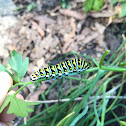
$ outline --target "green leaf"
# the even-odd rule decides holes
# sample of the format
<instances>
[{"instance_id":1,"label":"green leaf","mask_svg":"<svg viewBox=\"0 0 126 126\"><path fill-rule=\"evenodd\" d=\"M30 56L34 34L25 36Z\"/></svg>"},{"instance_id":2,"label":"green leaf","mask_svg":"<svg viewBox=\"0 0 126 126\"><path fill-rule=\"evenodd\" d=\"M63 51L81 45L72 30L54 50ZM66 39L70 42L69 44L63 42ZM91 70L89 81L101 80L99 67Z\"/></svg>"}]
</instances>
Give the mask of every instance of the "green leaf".
<instances>
[{"instance_id":1,"label":"green leaf","mask_svg":"<svg viewBox=\"0 0 126 126\"><path fill-rule=\"evenodd\" d=\"M99 11L102 6L103 6L104 2L101 0L95 0L93 6L93 10L98 11Z\"/></svg>"},{"instance_id":2,"label":"green leaf","mask_svg":"<svg viewBox=\"0 0 126 126\"><path fill-rule=\"evenodd\" d=\"M121 3L122 7L122 10L120 14L120 18L126 16L126 2L122 2L124 3Z\"/></svg>"},{"instance_id":3,"label":"green leaf","mask_svg":"<svg viewBox=\"0 0 126 126\"><path fill-rule=\"evenodd\" d=\"M34 102L27 102L23 100L19 99L15 96L15 94L11 95L8 95L5 100L1 108L0 109L0 113L3 111L6 106L10 103L9 110L8 108L7 114L12 114L13 113L17 116L23 117L27 117L28 116L28 112L32 112L35 111L31 108L29 108L29 106L41 104L40 103Z\"/></svg>"},{"instance_id":4,"label":"green leaf","mask_svg":"<svg viewBox=\"0 0 126 126\"><path fill-rule=\"evenodd\" d=\"M120 123L122 126L126 126L126 122L124 121L120 121Z\"/></svg>"},{"instance_id":5,"label":"green leaf","mask_svg":"<svg viewBox=\"0 0 126 126\"><path fill-rule=\"evenodd\" d=\"M68 4L66 0L61 0L61 5L63 9L66 8L67 8Z\"/></svg>"},{"instance_id":6,"label":"green leaf","mask_svg":"<svg viewBox=\"0 0 126 126\"><path fill-rule=\"evenodd\" d=\"M1 63L0 66L0 71L5 71L6 69Z\"/></svg>"},{"instance_id":7,"label":"green leaf","mask_svg":"<svg viewBox=\"0 0 126 126\"><path fill-rule=\"evenodd\" d=\"M14 70L15 76L13 75L11 75L14 81L14 83L20 82L22 78L23 78L27 71L28 67L29 61L28 57L23 60L25 61L22 61L22 56L19 52L18 54L14 49L11 54L11 59L8 60L9 63L12 69Z\"/></svg>"},{"instance_id":8,"label":"green leaf","mask_svg":"<svg viewBox=\"0 0 126 126\"><path fill-rule=\"evenodd\" d=\"M86 0L83 5L84 11L87 12L88 12L92 9L94 0Z\"/></svg>"},{"instance_id":9,"label":"green leaf","mask_svg":"<svg viewBox=\"0 0 126 126\"><path fill-rule=\"evenodd\" d=\"M27 6L27 8L28 12L29 12L35 8L36 8L36 3L33 2Z\"/></svg>"},{"instance_id":10,"label":"green leaf","mask_svg":"<svg viewBox=\"0 0 126 126\"><path fill-rule=\"evenodd\" d=\"M11 74L1 63L0 66L0 71L4 71L7 72L11 77Z\"/></svg>"},{"instance_id":11,"label":"green leaf","mask_svg":"<svg viewBox=\"0 0 126 126\"><path fill-rule=\"evenodd\" d=\"M85 13L86 12L88 12L92 9L96 11L99 11L102 6L103 6L104 2L101 0L86 0L83 5Z\"/></svg>"}]
</instances>

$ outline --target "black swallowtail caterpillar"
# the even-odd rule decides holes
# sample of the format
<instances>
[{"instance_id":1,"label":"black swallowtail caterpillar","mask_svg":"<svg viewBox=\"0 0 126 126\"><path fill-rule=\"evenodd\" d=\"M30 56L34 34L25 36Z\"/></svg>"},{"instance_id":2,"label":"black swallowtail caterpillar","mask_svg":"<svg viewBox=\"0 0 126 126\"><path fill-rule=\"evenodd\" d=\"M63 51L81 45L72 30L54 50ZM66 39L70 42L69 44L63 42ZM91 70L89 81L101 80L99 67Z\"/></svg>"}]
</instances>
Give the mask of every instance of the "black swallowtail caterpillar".
<instances>
[{"instance_id":1,"label":"black swallowtail caterpillar","mask_svg":"<svg viewBox=\"0 0 126 126\"><path fill-rule=\"evenodd\" d=\"M76 59L68 60L59 64L49 66L49 67L41 69L33 74L32 73L31 80L34 81L35 81L39 79L46 78L46 80L53 79L54 79L54 80L58 78L63 78L61 77L66 76L73 75L71 74L76 72L79 73L84 71L88 69L89 67L87 63L83 60L80 58L78 59Z\"/></svg>"}]
</instances>

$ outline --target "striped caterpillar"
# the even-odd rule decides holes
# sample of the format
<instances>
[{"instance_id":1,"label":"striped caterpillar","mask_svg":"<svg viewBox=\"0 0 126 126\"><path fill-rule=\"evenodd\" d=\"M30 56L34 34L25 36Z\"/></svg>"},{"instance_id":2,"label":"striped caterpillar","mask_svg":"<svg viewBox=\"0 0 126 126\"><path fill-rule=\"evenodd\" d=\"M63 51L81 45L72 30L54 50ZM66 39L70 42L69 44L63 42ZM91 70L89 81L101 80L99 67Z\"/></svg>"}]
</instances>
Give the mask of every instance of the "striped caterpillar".
<instances>
[{"instance_id":1,"label":"striped caterpillar","mask_svg":"<svg viewBox=\"0 0 126 126\"><path fill-rule=\"evenodd\" d=\"M61 77L66 76L73 75L71 74L77 72L79 75L79 73L84 71L88 69L89 67L87 63L83 60L80 58L78 59L76 59L68 60L59 64L53 65L51 65L48 67L41 69L33 74L32 73L31 79L33 82L39 79L45 78L46 80L53 79L54 79L54 80L58 78L63 78Z\"/></svg>"}]
</instances>

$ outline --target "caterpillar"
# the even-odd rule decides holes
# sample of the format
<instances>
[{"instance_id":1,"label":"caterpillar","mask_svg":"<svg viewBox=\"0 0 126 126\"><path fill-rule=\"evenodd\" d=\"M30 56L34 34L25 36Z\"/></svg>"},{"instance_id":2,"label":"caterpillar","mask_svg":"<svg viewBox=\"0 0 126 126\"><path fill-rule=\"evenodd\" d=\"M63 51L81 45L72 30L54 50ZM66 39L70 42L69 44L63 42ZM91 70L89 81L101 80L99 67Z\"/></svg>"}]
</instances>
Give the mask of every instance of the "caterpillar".
<instances>
[{"instance_id":1,"label":"caterpillar","mask_svg":"<svg viewBox=\"0 0 126 126\"><path fill-rule=\"evenodd\" d=\"M45 68L41 69L38 69L40 70L31 75L31 81L33 81L33 82L39 79L45 78L47 80L52 79L54 80L58 78L63 78L61 77L66 76L73 75L71 74L76 72L79 73L84 71L88 69L89 67L89 66L85 61L80 58L79 59L75 59L69 60L66 61L55 65L51 65Z\"/></svg>"}]
</instances>

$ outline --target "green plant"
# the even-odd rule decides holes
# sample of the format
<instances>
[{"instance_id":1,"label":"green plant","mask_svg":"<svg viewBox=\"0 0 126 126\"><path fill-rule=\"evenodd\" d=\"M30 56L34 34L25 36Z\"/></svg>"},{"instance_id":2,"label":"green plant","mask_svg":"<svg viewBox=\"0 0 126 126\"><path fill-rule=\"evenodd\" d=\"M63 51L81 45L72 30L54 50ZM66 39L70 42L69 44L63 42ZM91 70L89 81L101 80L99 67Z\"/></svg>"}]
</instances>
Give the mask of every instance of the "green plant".
<instances>
[{"instance_id":1,"label":"green plant","mask_svg":"<svg viewBox=\"0 0 126 126\"><path fill-rule=\"evenodd\" d=\"M11 54L11 59L8 60L9 64L14 72L14 74L13 74L6 69L1 63L0 66L0 71L4 71L8 72L11 76L15 85L13 86L17 86L16 82L19 86L20 84L20 83L19 83L26 73L28 68L29 61L28 58L25 58L23 62L22 59L22 55L13 50ZM32 105L36 105L40 103L30 102L28 102L18 99L16 96L17 93L23 89L21 88L20 88L16 93L12 95L8 95L5 100L4 103L0 109L0 114L6 106L10 103L10 106L7 112L9 114L13 113L17 116L26 117L28 116L28 112L32 112L34 110L28 107L28 106ZM25 87L25 83L23 83L20 85L24 85L22 87Z\"/></svg>"},{"instance_id":2,"label":"green plant","mask_svg":"<svg viewBox=\"0 0 126 126\"><path fill-rule=\"evenodd\" d=\"M60 0L61 4L61 7L64 8L70 8L70 3L69 5L67 0Z\"/></svg>"},{"instance_id":3,"label":"green plant","mask_svg":"<svg viewBox=\"0 0 126 126\"><path fill-rule=\"evenodd\" d=\"M87 12L88 12L92 10L99 11L100 10L104 3L102 0L86 0L83 4L84 11Z\"/></svg>"},{"instance_id":4,"label":"green plant","mask_svg":"<svg viewBox=\"0 0 126 126\"><path fill-rule=\"evenodd\" d=\"M15 8L15 11L22 10L20 9L25 9L26 8L28 12L29 12L35 9L37 5L36 4L35 2L32 2L26 6L18 7Z\"/></svg>"},{"instance_id":5,"label":"green plant","mask_svg":"<svg viewBox=\"0 0 126 126\"><path fill-rule=\"evenodd\" d=\"M117 121L120 123L125 123L123 122L119 122L123 120L121 119L126 119L126 116L117 117L115 113L114 114L114 110L120 106L121 106L126 109L126 106L120 103L119 97L123 88L123 84L125 83L125 79L126 75L125 74L126 70L125 65L126 65L126 61L124 61L124 57L126 57L126 53L125 49L120 55L116 55L121 51L124 46L126 42L126 39L120 46L113 54L107 62L104 61L105 57L109 52L107 49L106 51L101 59L99 64L98 64L96 59L91 58L77 53L78 52L73 52L66 54L66 56L71 55L79 55L88 59L92 61L92 67L80 75L81 77L80 78L76 77L65 77L60 81L59 79L55 80L53 84L47 89L45 93L41 95L40 100L42 101L39 103L45 103L44 110L37 114L32 116L27 122L27 126L33 125L42 122L41 126L42 125L46 125L55 126L53 125L62 126L69 126L67 125L73 126L77 125L78 126L83 125L87 126L89 125L94 126L95 124L103 126L104 125L108 125L112 123L113 122ZM8 113L13 113L18 116L25 117L26 117L28 112L32 112L33 110L29 108L29 105L33 105L38 104L38 103L22 101L16 98L15 95L20 91L27 85L34 83L32 82L20 82L25 73L26 73L28 65L28 61L27 57L22 63L22 59L21 54L16 52L17 51L12 51L11 56L11 60L8 61L10 65L14 71L15 75L14 75L7 70L3 65L0 65L0 71L6 71L11 75L14 80L14 85L10 89L9 91L13 89L13 88L17 86L21 86L15 94L7 97L3 105L0 109L0 113L10 101L10 107L8 111ZM57 85L57 96L59 97L60 96L59 102L58 104L58 100L53 102L56 103L50 106L47 103L46 97L49 93L52 88ZM123 81L116 82L119 84L112 89L108 91L107 90L108 85L115 79L117 79L118 78ZM63 93L65 92L64 86L66 78L69 80L70 85L70 89L67 93ZM108 104L110 99L107 98L108 96L112 96L114 91L118 90L116 89L119 89L115 98L112 102L111 104ZM110 112L116 118L114 119L109 119L109 121L105 121L105 117L110 115ZM75 80L79 82L79 85L75 87L75 86L72 85L72 80ZM14 111L12 107L14 102L18 103L17 104ZM59 93L60 89L59 84L62 84L62 90L60 94ZM46 80L40 79L42 80L37 80L35 83ZM94 95L93 99L90 99L92 94L94 94ZM18 72L23 68L23 73ZM20 64L19 69L17 65L19 63L20 60ZM119 73L113 74L114 71ZM88 77L89 73L93 73L92 74ZM81 102L77 102L78 98ZM104 64L102 63L106 64L108 65L102 65ZM122 79L119 78L122 77ZM75 99L76 102L74 102ZM25 68L24 66L25 63Z\"/></svg>"},{"instance_id":6,"label":"green plant","mask_svg":"<svg viewBox=\"0 0 126 126\"><path fill-rule=\"evenodd\" d=\"M33 2L31 3L26 7L28 12L29 12L34 9L36 8L36 4L37 3Z\"/></svg>"},{"instance_id":7,"label":"green plant","mask_svg":"<svg viewBox=\"0 0 126 126\"><path fill-rule=\"evenodd\" d=\"M112 0L111 2L112 6L117 5L118 7L118 9L119 7L121 11L119 13L120 18L126 16L126 0Z\"/></svg>"}]
</instances>

